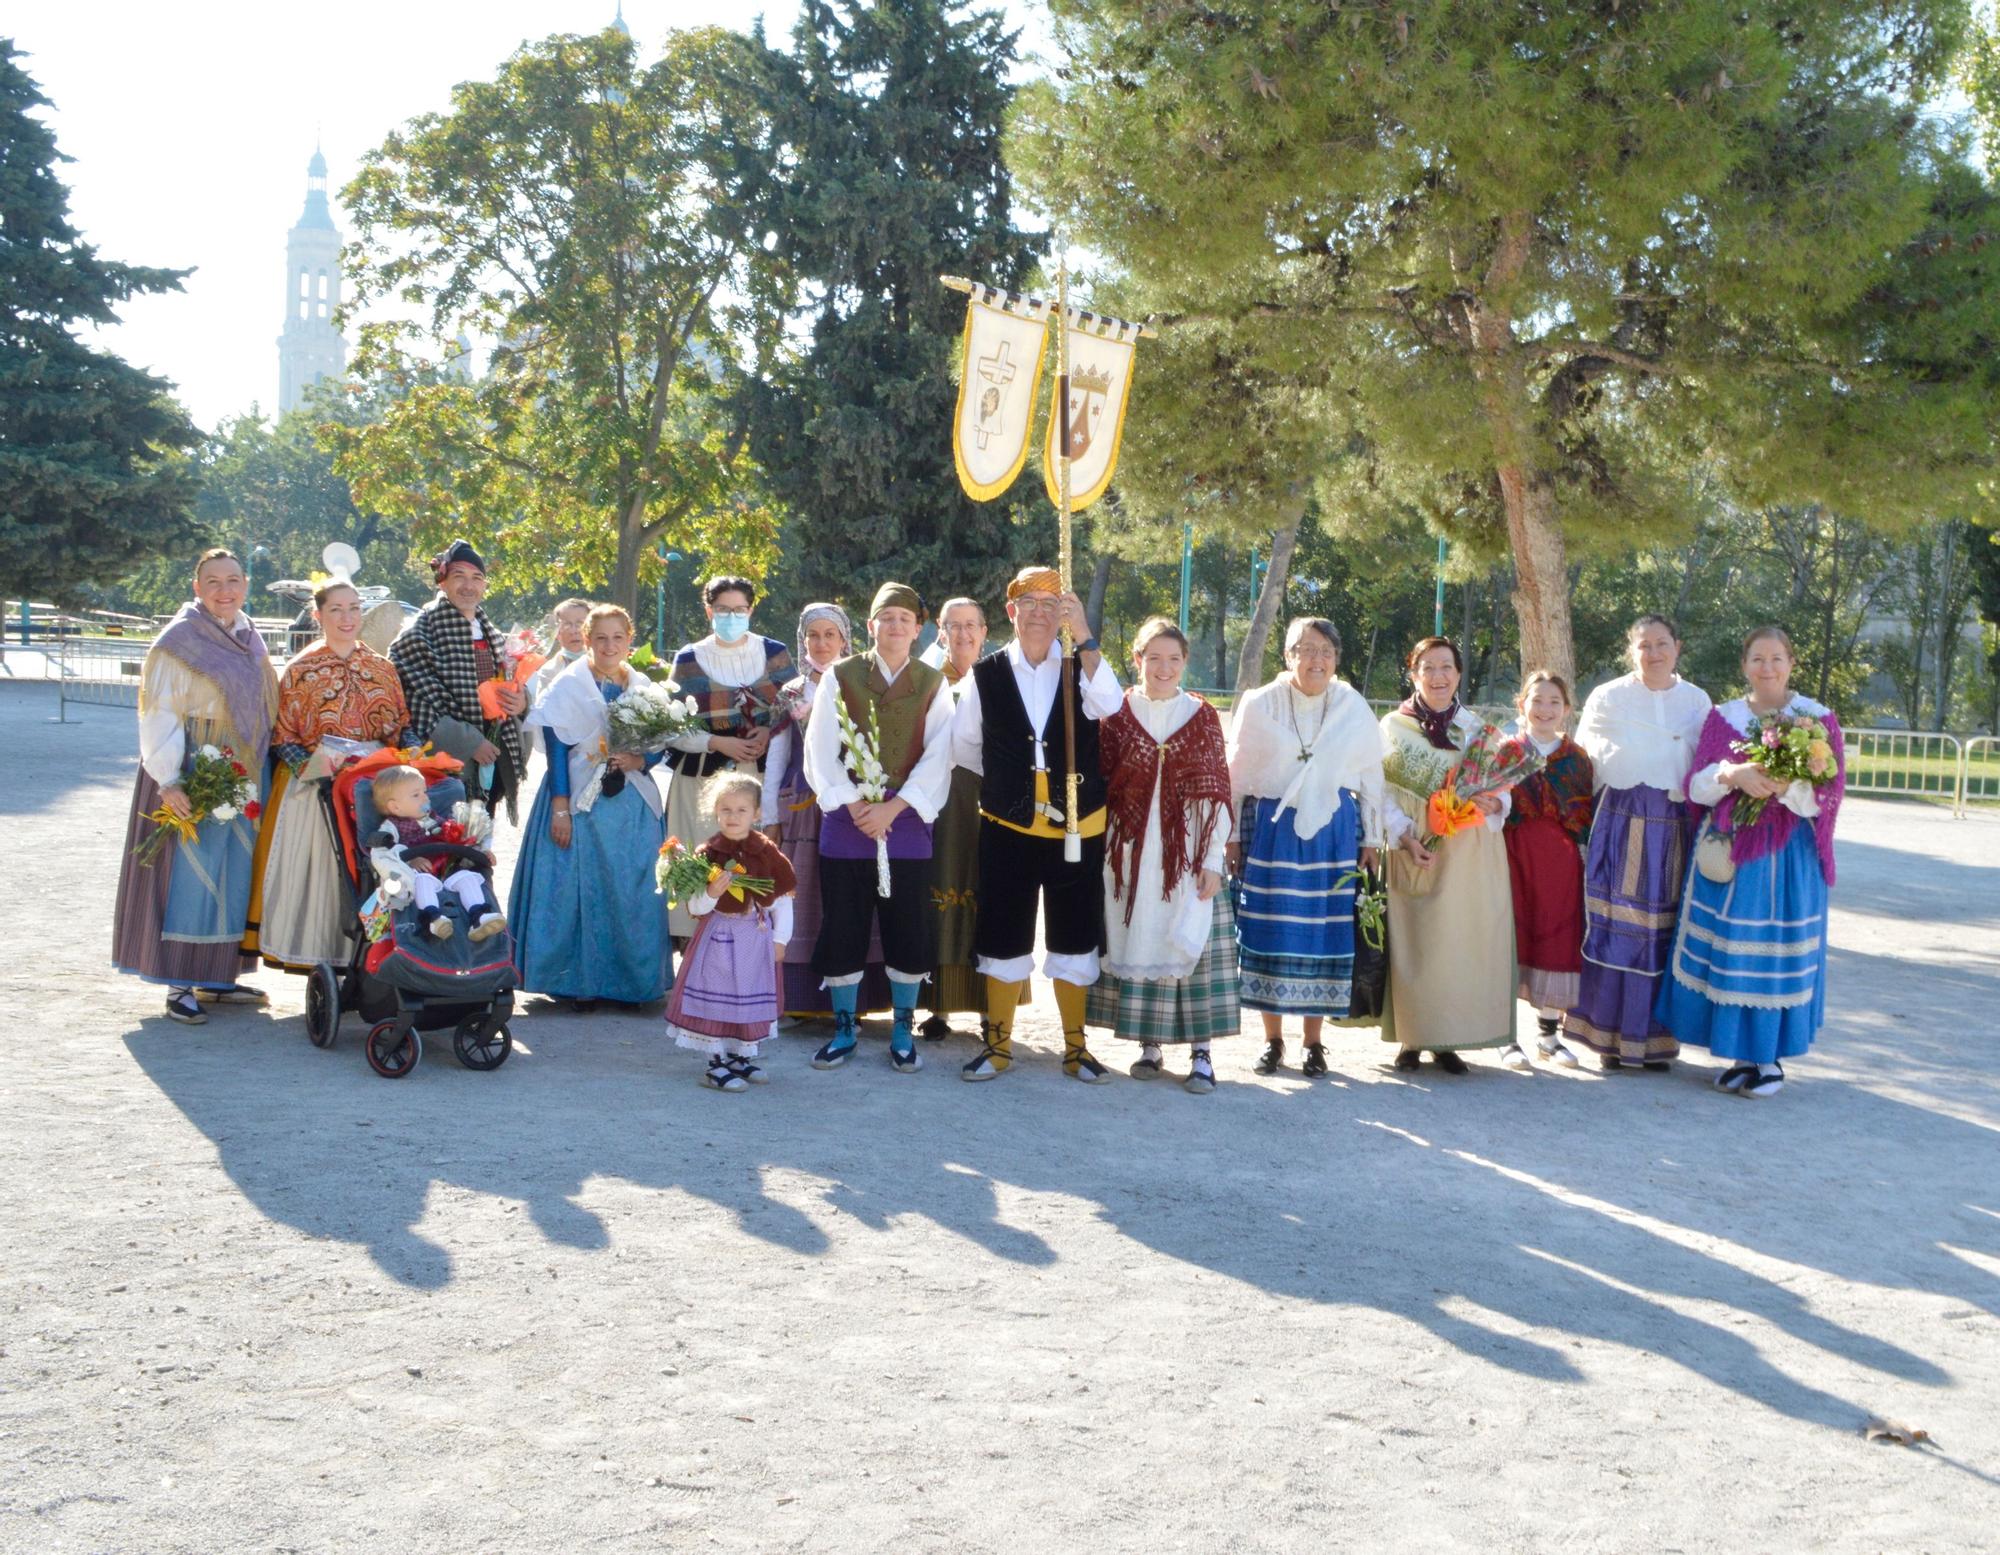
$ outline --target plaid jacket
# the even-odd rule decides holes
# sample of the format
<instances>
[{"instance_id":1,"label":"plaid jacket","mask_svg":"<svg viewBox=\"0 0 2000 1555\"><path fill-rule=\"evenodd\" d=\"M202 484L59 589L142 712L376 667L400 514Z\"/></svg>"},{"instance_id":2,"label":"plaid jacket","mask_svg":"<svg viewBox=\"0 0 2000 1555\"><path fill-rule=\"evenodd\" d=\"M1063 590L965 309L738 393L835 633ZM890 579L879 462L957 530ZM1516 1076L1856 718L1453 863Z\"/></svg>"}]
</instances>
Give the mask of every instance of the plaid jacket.
<instances>
[{"instance_id":1,"label":"plaid jacket","mask_svg":"<svg viewBox=\"0 0 2000 1555\"><path fill-rule=\"evenodd\" d=\"M476 768L469 764L464 775L469 797L504 800L511 819L516 817L516 795L525 766L523 738L519 719L510 717L495 721L485 720L478 700L478 663L469 622L441 593L391 645L390 656L401 679L410 714L411 727L419 740L429 740L438 719L447 717L480 729L502 751L491 790L480 791ZM497 654L501 636L482 609L476 615L490 650Z\"/></svg>"}]
</instances>

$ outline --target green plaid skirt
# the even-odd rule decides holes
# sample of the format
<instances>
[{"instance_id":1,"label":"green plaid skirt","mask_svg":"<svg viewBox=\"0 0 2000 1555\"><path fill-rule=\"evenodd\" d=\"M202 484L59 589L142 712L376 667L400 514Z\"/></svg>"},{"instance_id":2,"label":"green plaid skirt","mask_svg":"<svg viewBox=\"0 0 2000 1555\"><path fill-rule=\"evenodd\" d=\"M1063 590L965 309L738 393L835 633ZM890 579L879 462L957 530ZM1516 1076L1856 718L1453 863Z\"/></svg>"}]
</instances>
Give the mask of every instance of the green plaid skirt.
<instances>
[{"instance_id":1,"label":"green plaid skirt","mask_svg":"<svg viewBox=\"0 0 2000 1555\"><path fill-rule=\"evenodd\" d=\"M1164 1045L1198 1043L1240 1035L1241 1025L1235 922L1227 890L1213 898L1214 911L1209 940L1191 973L1178 979L1128 980L1105 972L1087 992L1086 1025L1110 1028L1118 1038Z\"/></svg>"}]
</instances>

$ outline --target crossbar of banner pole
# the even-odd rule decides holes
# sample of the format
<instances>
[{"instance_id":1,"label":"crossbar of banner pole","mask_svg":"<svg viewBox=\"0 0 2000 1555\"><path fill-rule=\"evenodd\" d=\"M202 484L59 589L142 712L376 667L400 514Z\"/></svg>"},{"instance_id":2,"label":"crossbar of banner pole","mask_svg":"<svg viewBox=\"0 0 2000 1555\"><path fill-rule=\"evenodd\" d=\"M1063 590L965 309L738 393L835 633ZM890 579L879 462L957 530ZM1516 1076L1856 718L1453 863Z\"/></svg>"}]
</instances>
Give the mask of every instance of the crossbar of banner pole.
<instances>
[{"instance_id":1,"label":"crossbar of banner pole","mask_svg":"<svg viewBox=\"0 0 2000 1555\"><path fill-rule=\"evenodd\" d=\"M1001 300L1001 305L1019 304L1042 313L1044 317L1056 311L1056 302L1014 293L957 276L940 275L940 282L949 289L973 295L986 294ZM1073 323L1086 327L1101 324L1121 334L1146 339L1158 339L1158 332L1149 326L1086 310L1070 307L1066 314Z\"/></svg>"}]
</instances>

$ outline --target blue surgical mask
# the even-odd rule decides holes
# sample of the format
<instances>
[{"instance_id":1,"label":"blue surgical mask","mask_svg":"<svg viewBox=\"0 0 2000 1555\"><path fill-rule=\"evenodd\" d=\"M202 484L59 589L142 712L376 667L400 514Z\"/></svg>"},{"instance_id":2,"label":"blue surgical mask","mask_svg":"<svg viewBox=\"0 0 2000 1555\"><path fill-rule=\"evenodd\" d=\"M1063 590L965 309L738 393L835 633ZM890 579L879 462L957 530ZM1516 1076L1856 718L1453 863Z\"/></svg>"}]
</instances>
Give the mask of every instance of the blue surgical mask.
<instances>
[{"instance_id":1,"label":"blue surgical mask","mask_svg":"<svg viewBox=\"0 0 2000 1555\"><path fill-rule=\"evenodd\" d=\"M751 618L748 612L717 612L711 619L716 637L723 643L732 644L742 640L748 634Z\"/></svg>"}]
</instances>

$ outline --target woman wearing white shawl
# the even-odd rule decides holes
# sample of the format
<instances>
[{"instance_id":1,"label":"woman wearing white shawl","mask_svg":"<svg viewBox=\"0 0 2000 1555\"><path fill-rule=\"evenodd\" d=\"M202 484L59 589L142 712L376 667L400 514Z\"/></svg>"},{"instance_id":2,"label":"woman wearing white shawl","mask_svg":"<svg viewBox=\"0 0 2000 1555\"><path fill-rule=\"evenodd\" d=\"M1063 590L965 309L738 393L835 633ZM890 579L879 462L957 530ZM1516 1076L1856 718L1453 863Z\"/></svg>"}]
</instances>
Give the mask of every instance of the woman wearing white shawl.
<instances>
[{"instance_id":1,"label":"woman wearing white shawl","mask_svg":"<svg viewBox=\"0 0 2000 1555\"><path fill-rule=\"evenodd\" d=\"M1268 1046L1256 1066L1259 1073L1275 1074L1283 1058L1282 1016L1303 1016L1306 1075L1326 1073L1321 1034L1324 1018L1344 1018L1349 1010L1355 941L1355 872L1359 864L1376 865L1381 836L1382 763L1379 727L1361 694L1335 677L1341 641L1332 623L1315 617L1292 620L1285 637L1286 672L1238 701L1228 746L1238 840L1228 850L1239 884L1237 921L1243 1005L1261 1012Z\"/></svg>"},{"instance_id":2,"label":"woman wearing white shawl","mask_svg":"<svg viewBox=\"0 0 2000 1555\"><path fill-rule=\"evenodd\" d=\"M664 899L656 893L652 871L665 834L662 796L651 771L662 758L609 752L609 706L632 685L632 622L618 606L592 608L585 626L589 652L545 683L523 727L544 744L549 768L524 831L510 901L523 989L569 1000L585 1010L601 999L638 1005L661 999L671 984Z\"/></svg>"}]
</instances>

